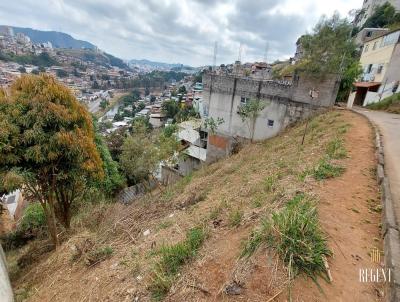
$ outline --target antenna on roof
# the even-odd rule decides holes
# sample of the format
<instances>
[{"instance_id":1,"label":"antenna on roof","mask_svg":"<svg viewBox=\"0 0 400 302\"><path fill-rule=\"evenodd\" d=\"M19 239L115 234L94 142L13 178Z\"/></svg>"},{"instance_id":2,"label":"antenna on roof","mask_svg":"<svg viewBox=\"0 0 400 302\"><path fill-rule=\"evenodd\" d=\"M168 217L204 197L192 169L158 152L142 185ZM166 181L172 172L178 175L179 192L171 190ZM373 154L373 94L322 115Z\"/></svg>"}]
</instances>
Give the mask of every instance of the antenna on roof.
<instances>
[{"instance_id":1,"label":"antenna on roof","mask_svg":"<svg viewBox=\"0 0 400 302\"><path fill-rule=\"evenodd\" d=\"M214 72L216 68L216 61L217 55L218 43L216 40L214 46L213 61L213 68Z\"/></svg>"},{"instance_id":2,"label":"antenna on roof","mask_svg":"<svg viewBox=\"0 0 400 302\"><path fill-rule=\"evenodd\" d=\"M238 60L236 61L241 62L242 52L243 46L241 42L240 43L239 47Z\"/></svg>"},{"instance_id":3,"label":"antenna on roof","mask_svg":"<svg viewBox=\"0 0 400 302\"><path fill-rule=\"evenodd\" d=\"M264 55L263 62L267 63L268 54L269 48L269 44L270 43L266 42Z\"/></svg>"}]
</instances>

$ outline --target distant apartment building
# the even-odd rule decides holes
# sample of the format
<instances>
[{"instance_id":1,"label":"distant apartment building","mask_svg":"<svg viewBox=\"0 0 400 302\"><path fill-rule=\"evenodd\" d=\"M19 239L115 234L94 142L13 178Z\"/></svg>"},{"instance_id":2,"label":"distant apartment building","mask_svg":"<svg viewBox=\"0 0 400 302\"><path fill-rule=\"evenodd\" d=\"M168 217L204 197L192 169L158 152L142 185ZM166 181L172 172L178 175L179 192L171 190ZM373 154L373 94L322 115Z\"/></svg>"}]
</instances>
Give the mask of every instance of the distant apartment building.
<instances>
[{"instance_id":1,"label":"distant apartment building","mask_svg":"<svg viewBox=\"0 0 400 302\"><path fill-rule=\"evenodd\" d=\"M400 71L400 30L384 32L377 36L366 40L363 45L360 60L363 72L359 80L354 85L356 90L350 94L348 101L348 107L355 105L364 106L381 100L399 91Z\"/></svg>"},{"instance_id":2,"label":"distant apartment building","mask_svg":"<svg viewBox=\"0 0 400 302\"><path fill-rule=\"evenodd\" d=\"M388 2L395 7L396 10L400 10L400 0L363 0L363 4L361 9L359 13L356 17L354 21L354 24L358 27L362 27L367 19L372 15L377 7L382 5Z\"/></svg>"}]
</instances>

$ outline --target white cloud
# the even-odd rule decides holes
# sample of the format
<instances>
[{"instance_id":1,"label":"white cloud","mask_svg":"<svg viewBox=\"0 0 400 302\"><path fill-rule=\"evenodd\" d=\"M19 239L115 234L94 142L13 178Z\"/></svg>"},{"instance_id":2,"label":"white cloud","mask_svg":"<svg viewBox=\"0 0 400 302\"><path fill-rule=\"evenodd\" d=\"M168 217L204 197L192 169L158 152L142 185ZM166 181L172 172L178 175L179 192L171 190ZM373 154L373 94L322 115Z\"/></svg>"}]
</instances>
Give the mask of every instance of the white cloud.
<instances>
[{"instance_id":1,"label":"white cloud","mask_svg":"<svg viewBox=\"0 0 400 302\"><path fill-rule=\"evenodd\" d=\"M135 1L123 0L22 0L18 1L4 0L0 2L0 19L3 24L46 30L54 30L66 32L76 38L86 40L115 55L125 59L140 58L197 65L211 64L214 41L219 42L218 63L234 62L238 55L239 44L243 42L244 48L242 59L249 61L262 59L267 42L269 46L268 57L272 60L293 55L295 42L298 36L310 30L323 14L330 16L336 10L344 17L350 10L361 6L361 0L340 0L332 1L310 0L286 0L282 1L266 0L259 1L255 0L139 0Z\"/></svg>"}]
</instances>

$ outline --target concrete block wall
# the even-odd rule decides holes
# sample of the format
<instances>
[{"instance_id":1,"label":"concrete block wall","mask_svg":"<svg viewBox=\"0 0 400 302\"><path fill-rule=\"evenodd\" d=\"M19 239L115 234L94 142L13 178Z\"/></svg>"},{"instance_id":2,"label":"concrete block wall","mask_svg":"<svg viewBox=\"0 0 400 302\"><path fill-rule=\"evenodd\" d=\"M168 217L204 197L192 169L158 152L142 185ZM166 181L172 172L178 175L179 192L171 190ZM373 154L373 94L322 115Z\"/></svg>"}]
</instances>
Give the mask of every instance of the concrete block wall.
<instances>
[{"instance_id":1,"label":"concrete block wall","mask_svg":"<svg viewBox=\"0 0 400 302\"><path fill-rule=\"evenodd\" d=\"M296 76L293 83L278 81L266 81L248 78L240 78L232 76L223 75L205 74L203 77L204 93L203 91L204 105L209 116L215 119L222 118L225 122L219 126L217 132L226 136L237 136L251 139L253 130L253 140L262 140L275 136L288 125L301 119L309 116L316 111L317 107L329 107L333 105L336 97L338 86L335 76L327 76L322 79L309 78L304 76ZM241 105L241 97L257 99L266 104L265 109L259 113L254 125L248 121L243 122L237 110ZM312 100L309 94L311 88L319 91L318 101Z\"/></svg>"},{"instance_id":2,"label":"concrete block wall","mask_svg":"<svg viewBox=\"0 0 400 302\"><path fill-rule=\"evenodd\" d=\"M328 107L333 106L336 98L340 83L338 79L337 75L326 75L322 77L311 77L304 74L295 75L295 79L293 82L291 99L296 102L312 104L318 106ZM314 99L311 98L309 92L313 89L318 91L318 98Z\"/></svg>"}]
</instances>

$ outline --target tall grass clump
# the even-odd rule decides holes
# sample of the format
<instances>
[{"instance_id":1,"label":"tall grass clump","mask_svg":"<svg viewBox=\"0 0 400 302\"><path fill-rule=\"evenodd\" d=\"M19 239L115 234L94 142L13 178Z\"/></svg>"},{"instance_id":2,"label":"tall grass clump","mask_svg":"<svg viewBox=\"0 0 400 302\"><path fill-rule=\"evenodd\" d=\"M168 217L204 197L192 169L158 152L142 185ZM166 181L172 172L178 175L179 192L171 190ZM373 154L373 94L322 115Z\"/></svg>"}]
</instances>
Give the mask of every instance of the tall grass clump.
<instances>
[{"instance_id":1,"label":"tall grass clump","mask_svg":"<svg viewBox=\"0 0 400 302\"><path fill-rule=\"evenodd\" d=\"M249 239L246 243L242 252L242 256L250 256L263 244L275 249L288 268L290 280L302 272L316 281L317 276L321 276L325 277L327 272L325 265L326 257L332 255L327 245L327 240L320 227L315 203L303 194L299 194L290 200L282 210L273 214L271 218L264 220L260 229L252 233Z\"/></svg>"},{"instance_id":2,"label":"tall grass clump","mask_svg":"<svg viewBox=\"0 0 400 302\"><path fill-rule=\"evenodd\" d=\"M324 258L332 254L327 245L327 241L320 227L315 203L304 195L299 194L287 203L284 209L279 212L273 214L272 217L266 227L268 234L267 238L269 245L276 249L278 253L288 267L291 276L295 276L300 273L304 273L313 279L322 273L326 273Z\"/></svg>"},{"instance_id":3,"label":"tall grass clump","mask_svg":"<svg viewBox=\"0 0 400 302\"><path fill-rule=\"evenodd\" d=\"M318 165L314 168L313 173L314 178L318 180L328 179L329 178L333 178L342 175L345 170L346 169L342 167L331 163L325 158L324 158L319 161Z\"/></svg>"},{"instance_id":4,"label":"tall grass clump","mask_svg":"<svg viewBox=\"0 0 400 302\"><path fill-rule=\"evenodd\" d=\"M326 152L329 157L333 159L339 159L344 158L347 156L347 152L344 146L344 144L343 139L337 137L328 143Z\"/></svg>"},{"instance_id":5,"label":"tall grass clump","mask_svg":"<svg viewBox=\"0 0 400 302\"><path fill-rule=\"evenodd\" d=\"M198 250L201 246L205 239L205 234L204 229L200 227L190 229L187 233L185 240L174 245L168 245L161 247L159 251L160 259L153 272L153 278L151 286L150 284L150 289L153 299L158 301L164 298L172 285L174 279L183 265L196 256Z\"/></svg>"}]
</instances>

